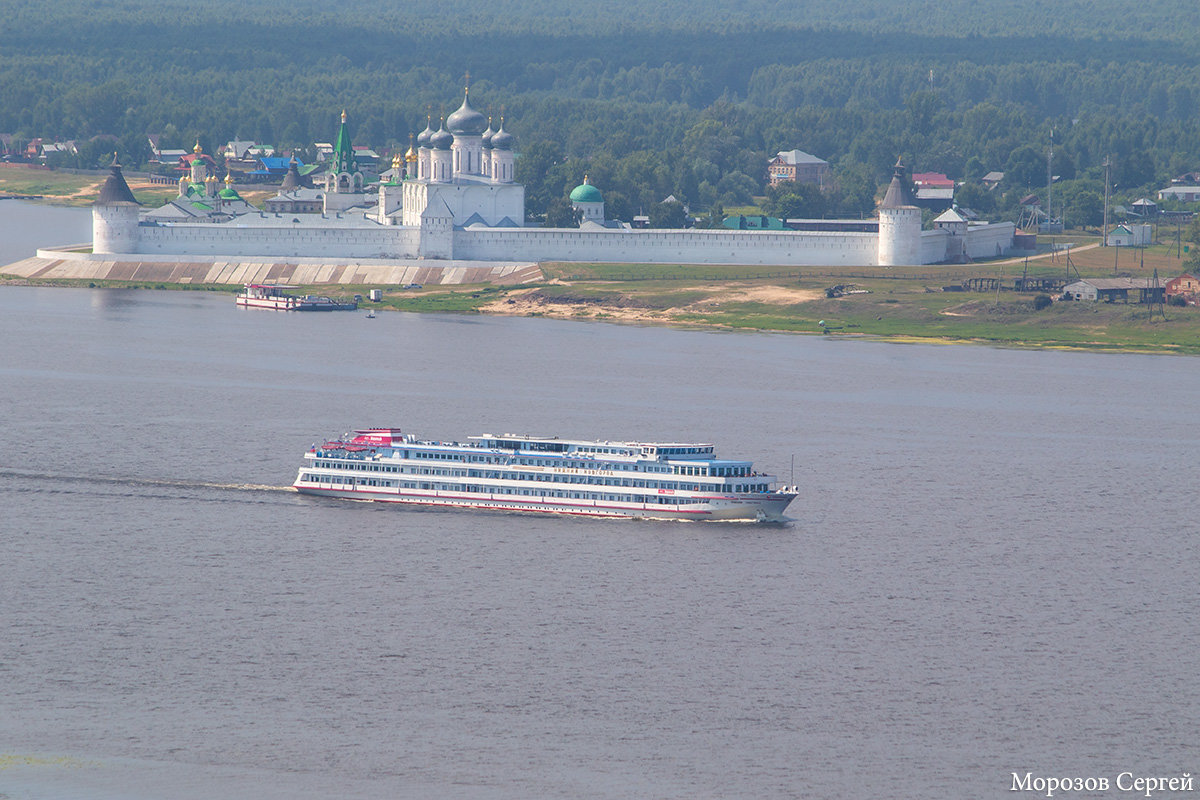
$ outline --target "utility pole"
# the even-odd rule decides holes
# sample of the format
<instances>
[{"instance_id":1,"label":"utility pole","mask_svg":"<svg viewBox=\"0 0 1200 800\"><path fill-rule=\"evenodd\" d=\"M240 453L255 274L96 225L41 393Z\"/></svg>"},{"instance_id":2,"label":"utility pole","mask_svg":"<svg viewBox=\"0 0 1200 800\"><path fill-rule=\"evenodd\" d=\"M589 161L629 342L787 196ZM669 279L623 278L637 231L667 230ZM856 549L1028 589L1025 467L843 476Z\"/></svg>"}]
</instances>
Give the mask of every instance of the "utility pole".
<instances>
[{"instance_id":1,"label":"utility pole","mask_svg":"<svg viewBox=\"0 0 1200 800\"><path fill-rule=\"evenodd\" d=\"M1112 162L1110 156L1104 156L1104 230L1100 232L1100 247L1109 247L1109 168Z\"/></svg>"},{"instance_id":2,"label":"utility pole","mask_svg":"<svg viewBox=\"0 0 1200 800\"><path fill-rule=\"evenodd\" d=\"M1046 206L1049 224L1053 222L1052 190L1053 180L1052 164L1053 160L1054 148L1053 138L1055 129L1051 128L1050 135L1050 143L1047 158L1047 201ZM1054 230L1052 227L1047 230Z\"/></svg>"},{"instance_id":3,"label":"utility pole","mask_svg":"<svg viewBox=\"0 0 1200 800\"><path fill-rule=\"evenodd\" d=\"M1166 322L1165 309L1165 297L1161 287L1157 268L1155 268L1149 296L1150 310L1149 318L1152 322L1156 312Z\"/></svg>"}]
</instances>

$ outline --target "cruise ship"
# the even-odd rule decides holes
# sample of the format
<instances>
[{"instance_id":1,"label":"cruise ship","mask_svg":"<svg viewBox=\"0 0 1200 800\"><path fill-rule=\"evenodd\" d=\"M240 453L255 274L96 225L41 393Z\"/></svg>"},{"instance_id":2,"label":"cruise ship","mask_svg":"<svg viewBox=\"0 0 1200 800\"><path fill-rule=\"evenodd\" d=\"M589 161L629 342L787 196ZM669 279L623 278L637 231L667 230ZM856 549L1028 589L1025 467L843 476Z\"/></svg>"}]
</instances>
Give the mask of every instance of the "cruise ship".
<instances>
[{"instance_id":1,"label":"cruise ship","mask_svg":"<svg viewBox=\"0 0 1200 800\"><path fill-rule=\"evenodd\" d=\"M371 428L311 447L305 456L293 488L305 494L416 505L606 517L682 520L729 520L778 522L796 494L795 487L777 486L773 477L754 471L752 462L717 458L712 444L586 441L507 434L472 436L464 443L421 440L396 428Z\"/></svg>"}]
</instances>

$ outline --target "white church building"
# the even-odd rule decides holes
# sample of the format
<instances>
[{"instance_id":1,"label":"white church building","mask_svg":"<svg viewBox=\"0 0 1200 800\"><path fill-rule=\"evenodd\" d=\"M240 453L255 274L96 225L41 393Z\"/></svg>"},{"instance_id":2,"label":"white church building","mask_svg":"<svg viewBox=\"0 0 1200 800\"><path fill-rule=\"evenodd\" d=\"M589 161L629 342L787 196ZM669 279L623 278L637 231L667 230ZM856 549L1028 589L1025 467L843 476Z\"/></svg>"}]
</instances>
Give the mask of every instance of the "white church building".
<instances>
[{"instance_id":1,"label":"white church building","mask_svg":"<svg viewBox=\"0 0 1200 800\"><path fill-rule=\"evenodd\" d=\"M93 208L93 253L99 255L137 255L161 260L174 256L220 261L297 258L419 260L433 265L440 261L514 262L563 261L721 264L895 266L938 263L951 258L991 258L1010 252L1016 227L1009 222L921 230L921 213L905 192L900 164L879 210L878 231L863 231L862 221L821 220L809 230L714 230L638 229L605 219L602 192L587 179L570 194L581 223L573 228L526 227L524 186L514 182L514 139L501 122L498 129L469 105L466 93L460 107L433 130L429 123L402 159L394 162L393 177L370 192L356 164L344 111L332 160L323 188L286 187L260 211L232 196L222 199L215 176L196 176L180 182L180 207L190 195L209 193L219 214L143 213L115 162Z\"/></svg>"}]
</instances>

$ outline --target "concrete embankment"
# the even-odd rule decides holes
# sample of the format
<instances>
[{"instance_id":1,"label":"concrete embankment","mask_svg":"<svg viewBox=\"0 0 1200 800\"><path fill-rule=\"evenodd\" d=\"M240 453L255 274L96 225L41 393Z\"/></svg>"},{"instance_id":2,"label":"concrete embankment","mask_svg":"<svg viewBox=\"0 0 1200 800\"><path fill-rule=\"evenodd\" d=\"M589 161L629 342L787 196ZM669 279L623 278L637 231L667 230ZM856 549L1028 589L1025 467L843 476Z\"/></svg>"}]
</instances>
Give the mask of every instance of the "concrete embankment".
<instances>
[{"instance_id":1,"label":"concrete embankment","mask_svg":"<svg viewBox=\"0 0 1200 800\"><path fill-rule=\"evenodd\" d=\"M33 280L120 281L151 283L237 285L256 283L404 286L410 284L435 285L479 284L517 284L540 281L543 275L537 264L454 261L359 259L341 261L328 259L280 259L197 256L96 255L78 251L82 246L38 250L37 255L0 268L0 274Z\"/></svg>"}]
</instances>

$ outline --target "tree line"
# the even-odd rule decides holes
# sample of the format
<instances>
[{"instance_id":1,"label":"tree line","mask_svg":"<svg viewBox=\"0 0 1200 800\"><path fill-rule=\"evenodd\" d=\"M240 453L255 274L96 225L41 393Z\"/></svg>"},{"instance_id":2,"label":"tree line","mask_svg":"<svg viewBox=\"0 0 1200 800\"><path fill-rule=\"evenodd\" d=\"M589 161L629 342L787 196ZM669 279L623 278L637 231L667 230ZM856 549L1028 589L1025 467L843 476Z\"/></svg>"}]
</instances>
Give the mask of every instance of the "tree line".
<instances>
[{"instance_id":1,"label":"tree line","mask_svg":"<svg viewBox=\"0 0 1200 800\"><path fill-rule=\"evenodd\" d=\"M72 0L37 9L8 0L0 3L0 132L85 142L73 166L97 166L116 148L125 163L142 164L150 157L145 134L161 134L163 147L188 148L198 139L208 152L237 137L310 153L313 141L332 141L341 109L348 110L355 142L383 149L407 147L409 135L457 107L469 69L472 103L518 136L518 179L527 185L529 212L542 215L586 175L604 192L610 216L627 219L674 195L699 214L744 205L765 194L766 162L778 150L803 149L832 164L827 192L769 196L768 202L839 216L868 215L898 156L914 170L942 172L972 185L993 169L1006 172L1006 191L966 194L984 212L1012 215L1019 195L1042 190L1047 180L1046 152L1053 138L1062 214L1090 220L1107 157L1118 203L1148 194L1175 174L1200 168L1200 70L1190 52L1198 22L1183 13L1134 11L1144 25L1123 39L1110 38L1104 8L1127 19L1130 10L1103 0L1069 26L1042 8L1026 23L1014 14L1000 27L1007 1L986 9L960 2L941 4L945 24L924 25L879 0L850 8L820 0L821 26L775 3L751 2L734 21L716 0L651 7L613 0L580 17L568 17L547 0L505 0L491 4L415 2L402 8L377 0L332 14L312 1L255 0L219 11L172 0L139 10L110 0L86 4Z\"/></svg>"}]
</instances>

